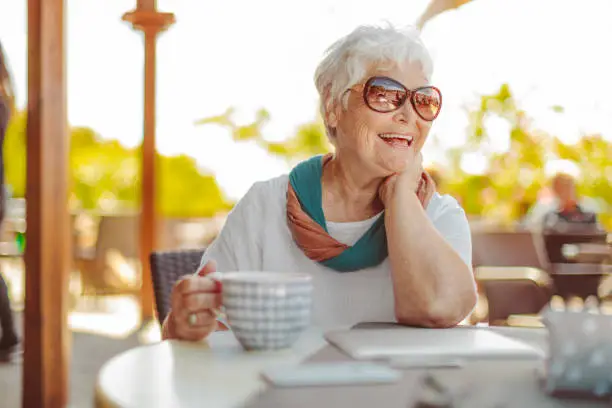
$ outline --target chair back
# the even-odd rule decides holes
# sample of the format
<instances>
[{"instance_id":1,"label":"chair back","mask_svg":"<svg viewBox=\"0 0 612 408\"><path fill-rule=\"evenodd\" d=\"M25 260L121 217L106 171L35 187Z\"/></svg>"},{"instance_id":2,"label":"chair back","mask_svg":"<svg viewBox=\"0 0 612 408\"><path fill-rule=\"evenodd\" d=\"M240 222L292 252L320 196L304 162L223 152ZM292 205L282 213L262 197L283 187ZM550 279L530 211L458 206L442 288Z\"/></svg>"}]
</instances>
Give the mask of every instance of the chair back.
<instances>
[{"instance_id":1,"label":"chair back","mask_svg":"<svg viewBox=\"0 0 612 408\"><path fill-rule=\"evenodd\" d=\"M531 267L544 270L548 270L548 264L545 253L539 240L534 239L534 235L529 231L483 231L483 232L472 232L473 260L474 267L485 266L508 267Z\"/></svg>"},{"instance_id":2,"label":"chair back","mask_svg":"<svg viewBox=\"0 0 612 408\"><path fill-rule=\"evenodd\" d=\"M504 325L509 316L525 314L532 315L538 314L548 303L553 293L552 281L546 272L536 268L514 267L480 267L475 270L477 282L487 301L489 325Z\"/></svg>"},{"instance_id":3,"label":"chair back","mask_svg":"<svg viewBox=\"0 0 612 408\"><path fill-rule=\"evenodd\" d=\"M170 298L172 289L176 281L181 277L196 272L204 253L204 249L194 249L192 250L162 251L151 252L150 257L150 262L157 314L160 325L164 321L170 310L171 306Z\"/></svg>"},{"instance_id":4,"label":"chair back","mask_svg":"<svg viewBox=\"0 0 612 408\"><path fill-rule=\"evenodd\" d=\"M123 257L137 259L139 255L138 241L139 231L139 216L135 214L121 215L102 216L99 225L96 252L103 257L106 252L110 250L117 250Z\"/></svg>"},{"instance_id":5,"label":"chair back","mask_svg":"<svg viewBox=\"0 0 612 408\"><path fill-rule=\"evenodd\" d=\"M139 218L137 214L116 214L112 215L102 215L99 222L95 250L91 253L83 252L75 245L75 260L79 266L84 292L97 295L121 292L125 293L138 290L141 280L141 269L139 263L139 243L138 239L139 231ZM73 241L76 245L78 237L73 236Z\"/></svg>"},{"instance_id":6,"label":"chair back","mask_svg":"<svg viewBox=\"0 0 612 408\"><path fill-rule=\"evenodd\" d=\"M548 303L552 294L552 290L538 286L536 282L527 279L523 280L493 281L481 282L487 299L488 309L488 323L493 326L498 325L505 325L508 318L512 315L534 315L539 314Z\"/></svg>"}]
</instances>

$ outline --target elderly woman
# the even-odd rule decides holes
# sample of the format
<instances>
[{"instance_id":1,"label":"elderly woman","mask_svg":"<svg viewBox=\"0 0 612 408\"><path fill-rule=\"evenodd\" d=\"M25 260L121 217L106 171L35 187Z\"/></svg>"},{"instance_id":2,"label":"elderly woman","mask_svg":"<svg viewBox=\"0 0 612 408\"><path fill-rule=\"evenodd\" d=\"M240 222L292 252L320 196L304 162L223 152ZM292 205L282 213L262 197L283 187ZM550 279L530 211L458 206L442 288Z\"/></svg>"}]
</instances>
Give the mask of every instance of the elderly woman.
<instances>
[{"instance_id":1,"label":"elderly woman","mask_svg":"<svg viewBox=\"0 0 612 408\"><path fill-rule=\"evenodd\" d=\"M205 276L214 271L259 270L309 273L314 279L313 323L320 327L348 326L365 321L396 321L402 324L425 327L450 327L462 321L472 310L476 301L475 283L472 272L470 231L464 211L453 198L437 194L431 178L423 171L421 152L433 122L439 114L442 100L440 91L429 83L433 64L416 31L362 26L331 46L316 71L315 80L320 97L321 110L329 137L335 148L334 154L314 157L299 164L287 175L254 184L229 215L222 231L205 253L200 271L179 281L173 289L172 310L163 326L163 337L197 341L223 326L214 315L221 302L216 282Z\"/></svg>"}]
</instances>

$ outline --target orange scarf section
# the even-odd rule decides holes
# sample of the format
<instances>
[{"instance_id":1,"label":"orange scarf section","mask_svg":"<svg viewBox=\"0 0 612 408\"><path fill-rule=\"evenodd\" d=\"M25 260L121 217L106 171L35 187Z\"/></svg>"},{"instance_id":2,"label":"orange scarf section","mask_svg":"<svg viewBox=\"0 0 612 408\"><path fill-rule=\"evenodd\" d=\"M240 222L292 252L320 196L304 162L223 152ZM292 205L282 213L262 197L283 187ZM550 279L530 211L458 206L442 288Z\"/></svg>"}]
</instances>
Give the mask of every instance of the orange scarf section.
<instances>
[{"instance_id":1,"label":"orange scarf section","mask_svg":"<svg viewBox=\"0 0 612 408\"><path fill-rule=\"evenodd\" d=\"M327 233L324 228L311 219L303 210L291 183L288 183L287 200L287 216L288 224L294 240L308 258L318 262L333 258L342 253L348 246L336 240Z\"/></svg>"}]
</instances>

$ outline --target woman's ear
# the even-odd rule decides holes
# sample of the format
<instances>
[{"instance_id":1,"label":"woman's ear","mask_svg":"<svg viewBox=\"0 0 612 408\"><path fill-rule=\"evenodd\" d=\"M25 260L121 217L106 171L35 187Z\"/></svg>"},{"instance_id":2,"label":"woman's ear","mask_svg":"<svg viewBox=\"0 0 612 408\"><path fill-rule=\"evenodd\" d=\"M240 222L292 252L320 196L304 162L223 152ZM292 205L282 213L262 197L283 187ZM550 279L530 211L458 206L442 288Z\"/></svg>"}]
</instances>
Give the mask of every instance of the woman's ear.
<instances>
[{"instance_id":1,"label":"woman's ear","mask_svg":"<svg viewBox=\"0 0 612 408\"><path fill-rule=\"evenodd\" d=\"M325 91L324 98L324 102L325 122L327 129L331 136L335 135L335 130L338 124L339 117L338 119L337 105L332 99L330 93L331 86L328 86Z\"/></svg>"},{"instance_id":2,"label":"woman's ear","mask_svg":"<svg viewBox=\"0 0 612 408\"><path fill-rule=\"evenodd\" d=\"M325 118L329 126L335 127L337 124L337 116L335 110L335 105L336 105L332 99L331 94L331 86L327 86L325 90L324 97L324 106L326 118Z\"/></svg>"},{"instance_id":3,"label":"woman's ear","mask_svg":"<svg viewBox=\"0 0 612 408\"><path fill-rule=\"evenodd\" d=\"M337 129L339 120L338 115L335 111L335 108L329 109L331 110L326 111L326 125L327 131L329 136L334 137L335 137L337 133Z\"/></svg>"},{"instance_id":4,"label":"woman's ear","mask_svg":"<svg viewBox=\"0 0 612 408\"><path fill-rule=\"evenodd\" d=\"M332 111L328 113L327 118L328 126L332 127L333 128L337 127L338 119L336 113L333 111Z\"/></svg>"}]
</instances>

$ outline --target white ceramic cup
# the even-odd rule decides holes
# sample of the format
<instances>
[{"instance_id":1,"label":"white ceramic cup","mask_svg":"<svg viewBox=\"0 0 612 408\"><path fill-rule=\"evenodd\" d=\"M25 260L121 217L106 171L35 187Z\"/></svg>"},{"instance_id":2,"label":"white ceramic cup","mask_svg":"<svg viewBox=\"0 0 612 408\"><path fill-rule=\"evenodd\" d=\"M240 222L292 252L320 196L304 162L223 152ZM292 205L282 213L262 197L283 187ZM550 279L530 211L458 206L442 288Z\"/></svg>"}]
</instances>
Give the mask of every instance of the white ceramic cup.
<instances>
[{"instance_id":1,"label":"white ceramic cup","mask_svg":"<svg viewBox=\"0 0 612 408\"><path fill-rule=\"evenodd\" d=\"M299 273L248 271L216 273L213 279L221 281L222 287L222 302L227 319L231 329L242 346L248 350L274 350L287 348L292 346L301 334L310 324L312 300L312 279L310 275Z\"/></svg>"}]
</instances>

